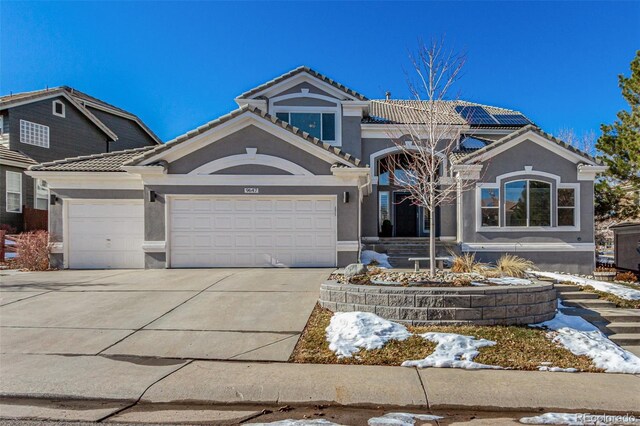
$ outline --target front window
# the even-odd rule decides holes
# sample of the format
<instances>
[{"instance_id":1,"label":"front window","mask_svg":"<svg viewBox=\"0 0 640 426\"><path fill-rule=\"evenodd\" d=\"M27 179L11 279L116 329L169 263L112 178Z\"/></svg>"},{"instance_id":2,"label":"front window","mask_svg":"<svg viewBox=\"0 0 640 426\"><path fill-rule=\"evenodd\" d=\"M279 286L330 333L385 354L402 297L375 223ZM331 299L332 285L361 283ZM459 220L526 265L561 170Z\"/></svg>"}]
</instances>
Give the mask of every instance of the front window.
<instances>
[{"instance_id":1,"label":"front window","mask_svg":"<svg viewBox=\"0 0 640 426\"><path fill-rule=\"evenodd\" d=\"M6 171L6 211L12 213L22 213L22 173L14 172Z\"/></svg>"},{"instance_id":2,"label":"front window","mask_svg":"<svg viewBox=\"0 0 640 426\"><path fill-rule=\"evenodd\" d=\"M277 112L275 116L279 119L287 122L303 131L304 131L315 137L324 141L332 142L336 140L336 122L335 113L314 113L292 112Z\"/></svg>"},{"instance_id":3,"label":"front window","mask_svg":"<svg viewBox=\"0 0 640 426\"><path fill-rule=\"evenodd\" d=\"M20 120L20 142L26 144L37 146L45 148L49 148L49 127L44 125L24 120Z\"/></svg>"},{"instance_id":4,"label":"front window","mask_svg":"<svg viewBox=\"0 0 640 426\"><path fill-rule=\"evenodd\" d=\"M571 188L558 188L558 226L575 226L576 221L575 220L575 189Z\"/></svg>"},{"instance_id":5,"label":"front window","mask_svg":"<svg viewBox=\"0 0 640 426\"><path fill-rule=\"evenodd\" d=\"M481 226L491 227L495 227L499 226L499 188L481 188Z\"/></svg>"},{"instance_id":6,"label":"front window","mask_svg":"<svg viewBox=\"0 0 640 426\"><path fill-rule=\"evenodd\" d=\"M36 178L35 183L35 208L41 210L48 210L48 205L49 191L47 183L44 181Z\"/></svg>"},{"instance_id":7,"label":"front window","mask_svg":"<svg viewBox=\"0 0 640 426\"><path fill-rule=\"evenodd\" d=\"M512 227L524 227L533 226L538 227L547 226L551 226L551 185L546 182L531 180L521 180L507 183L505 186L504 208L505 214L505 226Z\"/></svg>"}]
</instances>

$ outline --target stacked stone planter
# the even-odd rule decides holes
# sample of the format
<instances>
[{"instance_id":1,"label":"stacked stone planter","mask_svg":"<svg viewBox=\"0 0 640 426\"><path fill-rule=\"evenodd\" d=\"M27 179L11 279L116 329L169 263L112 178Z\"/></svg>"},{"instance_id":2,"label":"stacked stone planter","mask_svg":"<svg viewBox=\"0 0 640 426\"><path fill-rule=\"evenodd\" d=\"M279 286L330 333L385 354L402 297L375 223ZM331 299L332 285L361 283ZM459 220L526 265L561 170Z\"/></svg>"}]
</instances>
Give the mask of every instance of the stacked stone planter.
<instances>
[{"instance_id":1,"label":"stacked stone planter","mask_svg":"<svg viewBox=\"0 0 640 426\"><path fill-rule=\"evenodd\" d=\"M508 325L537 323L554 318L556 306L556 291L552 283L539 282L525 286L441 287L410 287L340 284L334 281L328 281L321 285L320 298L320 305L334 312L345 312L360 311L374 313L386 319L415 326L442 324Z\"/></svg>"}]
</instances>

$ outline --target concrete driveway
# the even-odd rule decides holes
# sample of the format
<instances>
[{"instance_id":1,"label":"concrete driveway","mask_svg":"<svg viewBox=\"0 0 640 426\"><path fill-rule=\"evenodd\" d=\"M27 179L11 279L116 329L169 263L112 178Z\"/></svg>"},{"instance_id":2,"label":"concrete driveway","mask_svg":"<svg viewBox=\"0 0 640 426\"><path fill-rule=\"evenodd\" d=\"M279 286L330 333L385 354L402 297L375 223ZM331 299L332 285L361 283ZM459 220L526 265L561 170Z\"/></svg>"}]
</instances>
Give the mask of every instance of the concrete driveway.
<instances>
[{"instance_id":1,"label":"concrete driveway","mask_svg":"<svg viewBox=\"0 0 640 426\"><path fill-rule=\"evenodd\" d=\"M0 276L0 350L1 354L88 355L194 359L284 361L288 359L318 298L320 284L332 272L326 269L199 269L195 270L150 270L62 271L6 275Z\"/></svg>"}]
</instances>

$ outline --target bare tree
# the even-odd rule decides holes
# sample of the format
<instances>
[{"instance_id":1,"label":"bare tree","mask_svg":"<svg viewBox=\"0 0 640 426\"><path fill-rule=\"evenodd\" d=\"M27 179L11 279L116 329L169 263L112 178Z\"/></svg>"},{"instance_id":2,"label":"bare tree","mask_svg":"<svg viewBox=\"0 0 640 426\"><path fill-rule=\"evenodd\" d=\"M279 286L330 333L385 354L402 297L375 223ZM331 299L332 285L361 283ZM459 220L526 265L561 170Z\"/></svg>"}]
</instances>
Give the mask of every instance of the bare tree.
<instances>
[{"instance_id":1,"label":"bare tree","mask_svg":"<svg viewBox=\"0 0 640 426\"><path fill-rule=\"evenodd\" d=\"M424 209L429 215L429 245L430 275L434 276L436 271L435 262L436 253L435 242L435 209L444 203L453 202L461 192L474 183L466 179L449 164L451 154L458 149L461 132L466 128L466 123L455 109L456 105L464 105L449 97L454 85L461 76L466 57L445 48L443 40L435 40L428 44L421 42L416 53L410 55L411 69L408 73L408 84L413 100L408 103L396 103L399 118L394 135L390 135L398 150L397 155L387 157L387 167L395 185L405 190L411 203Z\"/></svg>"},{"instance_id":2,"label":"bare tree","mask_svg":"<svg viewBox=\"0 0 640 426\"><path fill-rule=\"evenodd\" d=\"M560 128L557 133L557 138L592 156L596 155L596 143L597 139L596 134L592 129L579 135L573 128Z\"/></svg>"}]
</instances>

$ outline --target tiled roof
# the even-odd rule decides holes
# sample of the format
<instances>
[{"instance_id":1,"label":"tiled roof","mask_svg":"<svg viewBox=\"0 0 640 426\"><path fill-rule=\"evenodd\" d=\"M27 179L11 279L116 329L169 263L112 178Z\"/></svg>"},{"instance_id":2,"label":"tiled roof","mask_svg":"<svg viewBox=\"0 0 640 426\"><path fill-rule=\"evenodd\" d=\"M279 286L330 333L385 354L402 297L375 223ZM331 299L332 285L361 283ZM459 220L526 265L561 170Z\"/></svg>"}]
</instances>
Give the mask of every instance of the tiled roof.
<instances>
[{"instance_id":1,"label":"tiled roof","mask_svg":"<svg viewBox=\"0 0 640 426\"><path fill-rule=\"evenodd\" d=\"M369 115L363 118L362 123L381 124L423 124L427 122L426 116L429 114L429 101L391 99L387 100L371 100L370 105ZM438 124L467 125L467 119L460 112L456 111L456 107L467 107L472 106L484 108L489 114L512 115L523 115L522 113L513 110L463 101L444 101L435 101L436 120ZM509 129L522 127L523 126L516 126L492 125L491 128L505 128Z\"/></svg>"},{"instance_id":2,"label":"tiled roof","mask_svg":"<svg viewBox=\"0 0 640 426\"><path fill-rule=\"evenodd\" d=\"M29 170L38 171L54 171L77 172L122 172L126 171L121 167L128 161L146 151L153 149L151 146L140 148L76 157L53 161L39 164L29 167Z\"/></svg>"},{"instance_id":3,"label":"tiled roof","mask_svg":"<svg viewBox=\"0 0 640 426\"><path fill-rule=\"evenodd\" d=\"M343 151L339 148L326 143L295 127L251 105L247 105L235 110L230 113L203 125L162 145L153 148L131 159L126 165L137 165L142 161L174 147L198 135L208 131L244 113L252 113L269 121L298 136L305 141L315 145L329 152L334 155L343 159L356 166L361 166L361 160Z\"/></svg>"},{"instance_id":4,"label":"tiled roof","mask_svg":"<svg viewBox=\"0 0 640 426\"><path fill-rule=\"evenodd\" d=\"M0 110L8 108L18 103L32 101L36 101L45 96L49 96L58 94L67 96L78 109L114 140L117 140L117 135L93 114L87 108L86 103L95 105L106 110L122 115L126 118L135 122L141 127L159 144L161 143L160 138L144 124L140 118L133 114L127 111L112 105L78 90L67 86L61 86L34 91L0 96Z\"/></svg>"},{"instance_id":5,"label":"tiled roof","mask_svg":"<svg viewBox=\"0 0 640 426\"><path fill-rule=\"evenodd\" d=\"M278 83L303 72L305 72L327 83L351 96L356 98L359 100L368 100L365 96L351 89L306 66L301 66L297 68L271 80L271 81L265 83L238 96L239 99L248 98L255 94L260 92Z\"/></svg>"},{"instance_id":6,"label":"tiled roof","mask_svg":"<svg viewBox=\"0 0 640 426\"><path fill-rule=\"evenodd\" d=\"M3 145L0 145L0 164L10 165L14 165L17 167L22 167L26 168L32 165L37 164L37 162L31 158L17 151L10 150L10 149Z\"/></svg>"},{"instance_id":7,"label":"tiled roof","mask_svg":"<svg viewBox=\"0 0 640 426\"><path fill-rule=\"evenodd\" d=\"M597 164L601 164L599 160L563 141L556 138L552 135L543 131L534 125L528 125L492 143L490 143L483 148L471 151L471 152L457 158L455 162L459 163L466 162L480 155L506 143L530 131L532 131L537 134L550 141Z\"/></svg>"}]
</instances>

